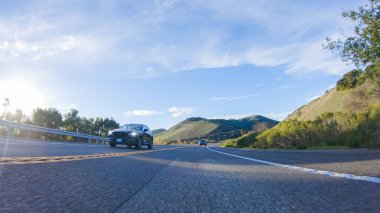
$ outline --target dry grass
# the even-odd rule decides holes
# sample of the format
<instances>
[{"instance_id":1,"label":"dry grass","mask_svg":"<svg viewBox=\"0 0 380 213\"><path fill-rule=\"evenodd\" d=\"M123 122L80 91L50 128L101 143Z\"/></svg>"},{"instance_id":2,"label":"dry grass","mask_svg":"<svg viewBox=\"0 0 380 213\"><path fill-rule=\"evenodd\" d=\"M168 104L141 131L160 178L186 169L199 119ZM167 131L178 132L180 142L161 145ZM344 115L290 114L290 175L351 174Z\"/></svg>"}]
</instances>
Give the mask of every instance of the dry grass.
<instances>
[{"instance_id":1,"label":"dry grass","mask_svg":"<svg viewBox=\"0 0 380 213\"><path fill-rule=\"evenodd\" d=\"M288 117L288 119L309 120L314 120L317 116L327 112L356 112L361 111L370 105L376 103L380 103L380 87L377 85L368 81L363 84L353 89L341 91L337 91L335 88L329 91L324 95L318 99L315 100L297 110Z\"/></svg>"}]
</instances>

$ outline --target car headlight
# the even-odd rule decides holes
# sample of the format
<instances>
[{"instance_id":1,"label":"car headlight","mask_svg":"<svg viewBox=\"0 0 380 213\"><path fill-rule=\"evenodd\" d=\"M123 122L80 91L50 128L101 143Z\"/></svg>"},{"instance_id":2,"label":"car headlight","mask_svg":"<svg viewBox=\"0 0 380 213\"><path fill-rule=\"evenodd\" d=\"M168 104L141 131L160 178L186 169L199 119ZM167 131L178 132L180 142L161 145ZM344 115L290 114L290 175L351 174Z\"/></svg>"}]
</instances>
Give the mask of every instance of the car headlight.
<instances>
[{"instance_id":1,"label":"car headlight","mask_svg":"<svg viewBox=\"0 0 380 213\"><path fill-rule=\"evenodd\" d=\"M130 136L135 137L139 134L137 132L133 132L129 134Z\"/></svg>"}]
</instances>

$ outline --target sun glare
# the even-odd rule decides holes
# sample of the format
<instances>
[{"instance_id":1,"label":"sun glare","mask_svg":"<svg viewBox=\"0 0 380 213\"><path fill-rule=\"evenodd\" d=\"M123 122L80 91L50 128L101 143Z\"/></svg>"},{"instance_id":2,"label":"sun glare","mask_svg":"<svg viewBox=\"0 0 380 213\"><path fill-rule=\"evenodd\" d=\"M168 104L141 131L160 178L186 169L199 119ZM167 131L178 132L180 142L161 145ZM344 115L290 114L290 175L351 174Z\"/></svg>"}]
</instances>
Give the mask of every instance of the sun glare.
<instances>
[{"instance_id":1,"label":"sun glare","mask_svg":"<svg viewBox=\"0 0 380 213\"><path fill-rule=\"evenodd\" d=\"M43 91L39 89L31 82L26 80L18 79L12 80L0 80L0 94L1 108L7 97L11 103L6 110L10 112L14 112L19 107L25 114L30 115L35 108L40 107L44 107L46 103L46 95L44 95Z\"/></svg>"}]
</instances>

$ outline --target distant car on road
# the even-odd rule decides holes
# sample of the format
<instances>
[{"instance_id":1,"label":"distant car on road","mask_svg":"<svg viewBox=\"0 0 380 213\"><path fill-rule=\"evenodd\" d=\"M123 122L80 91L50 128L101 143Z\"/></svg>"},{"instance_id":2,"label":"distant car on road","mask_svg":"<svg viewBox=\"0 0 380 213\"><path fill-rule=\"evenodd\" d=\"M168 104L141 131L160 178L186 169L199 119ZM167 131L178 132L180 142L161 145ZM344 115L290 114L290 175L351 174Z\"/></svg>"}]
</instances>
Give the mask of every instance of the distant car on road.
<instances>
[{"instance_id":1,"label":"distant car on road","mask_svg":"<svg viewBox=\"0 0 380 213\"><path fill-rule=\"evenodd\" d=\"M204 145L207 146L207 141L203 139L201 139L200 141L199 139L199 144L200 146Z\"/></svg>"},{"instance_id":2,"label":"distant car on road","mask_svg":"<svg viewBox=\"0 0 380 213\"><path fill-rule=\"evenodd\" d=\"M149 149L152 149L153 145L153 135L150 129L146 125L140 124L126 124L124 125L118 129L113 130L108 136L108 142L111 148L112 147L116 147L117 144L121 144L126 145L129 147L133 146L137 149L140 149L142 145L146 145Z\"/></svg>"}]
</instances>

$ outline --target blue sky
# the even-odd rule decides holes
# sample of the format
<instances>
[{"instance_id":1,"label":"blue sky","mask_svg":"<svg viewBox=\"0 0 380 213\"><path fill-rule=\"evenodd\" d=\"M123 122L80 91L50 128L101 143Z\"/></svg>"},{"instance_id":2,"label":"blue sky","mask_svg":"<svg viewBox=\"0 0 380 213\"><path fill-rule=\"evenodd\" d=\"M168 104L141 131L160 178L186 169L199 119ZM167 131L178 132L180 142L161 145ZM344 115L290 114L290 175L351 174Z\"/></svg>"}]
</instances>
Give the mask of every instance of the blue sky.
<instances>
[{"instance_id":1,"label":"blue sky","mask_svg":"<svg viewBox=\"0 0 380 213\"><path fill-rule=\"evenodd\" d=\"M20 108L29 115L35 107L54 107L65 113L71 108L79 109L80 116L93 117L113 117L120 123L144 123L154 128L167 128L188 117L197 116L209 118L239 118L250 115L259 114L278 120L332 88L337 80L352 67L340 61L339 57L321 47L326 37L338 38L352 34L353 24L340 16L343 9L355 9L365 1L347 0L292 1L288 0L254 0L182 1L178 0L154 1L129 1L89 0L39 1L15 0L0 2L0 99L10 98L11 109Z\"/></svg>"}]
</instances>

